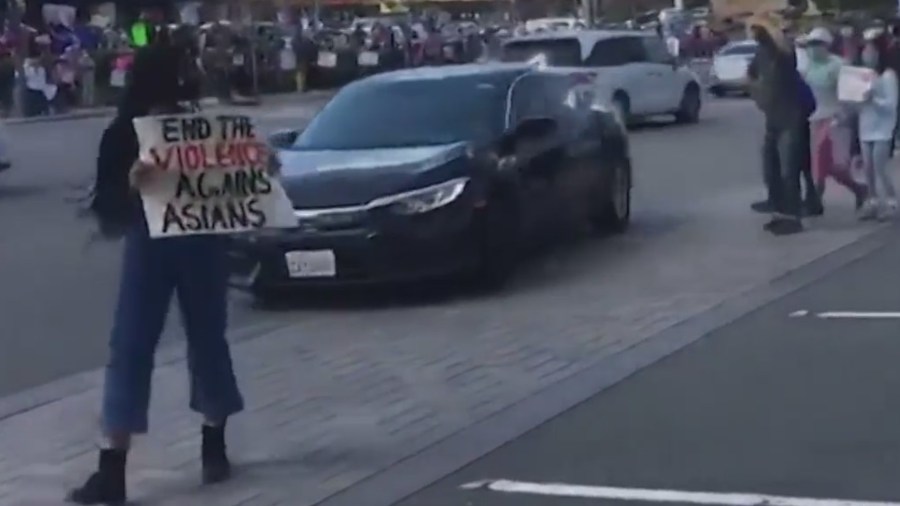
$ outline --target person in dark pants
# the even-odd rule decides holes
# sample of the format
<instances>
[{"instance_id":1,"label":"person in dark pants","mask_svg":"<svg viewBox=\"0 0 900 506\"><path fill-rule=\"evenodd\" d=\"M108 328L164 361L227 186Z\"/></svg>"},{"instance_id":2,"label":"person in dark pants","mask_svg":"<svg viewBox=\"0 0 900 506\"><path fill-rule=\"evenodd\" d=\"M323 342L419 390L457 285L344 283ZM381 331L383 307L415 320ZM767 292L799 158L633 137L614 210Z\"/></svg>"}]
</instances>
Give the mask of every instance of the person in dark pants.
<instances>
[{"instance_id":1,"label":"person in dark pants","mask_svg":"<svg viewBox=\"0 0 900 506\"><path fill-rule=\"evenodd\" d=\"M772 209L772 218L763 228L776 235L788 235L803 231L802 220L801 175L805 160L804 140L808 134L808 115L801 104L799 88L801 81L796 65L793 45L787 41L779 20L772 15L758 15L748 23L753 37L760 45L749 71L753 98L765 116L766 130L763 152L764 179L768 190L768 201Z\"/></svg>"},{"instance_id":2,"label":"person in dark pants","mask_svg":"<svg viewBox=\"0 0 900 506\"><path fill-rule=\"evenodd\" d=\"M181 48L172 44L162 33L149 47L140 49L136 56L132 77L117 115L105 132L101 141L94 198L91 207L104 235L125 238L124 256L119 294L109 346L102 409L102 426L106 445L99 451L99 467L82 486L69 492L68 501L79 504L123 504L126 500L126 463L132 435L148 431L148 413L154 357L173 294L177 294L188 343L188 364L191 380L190 407L203 416L201 458L203 483L222 482L230 477L231 466L226 453L225 432L227 419L244 408L233 370L229 347L225 337L226 325L227 268L224 238L219 236L190 236L160 239L150 238L136 190L155 176L158 169L138 159L138 144L132 121L135 117L182 112L177 103L186 99L180 84Z\"/></svg>"}]
</instances>

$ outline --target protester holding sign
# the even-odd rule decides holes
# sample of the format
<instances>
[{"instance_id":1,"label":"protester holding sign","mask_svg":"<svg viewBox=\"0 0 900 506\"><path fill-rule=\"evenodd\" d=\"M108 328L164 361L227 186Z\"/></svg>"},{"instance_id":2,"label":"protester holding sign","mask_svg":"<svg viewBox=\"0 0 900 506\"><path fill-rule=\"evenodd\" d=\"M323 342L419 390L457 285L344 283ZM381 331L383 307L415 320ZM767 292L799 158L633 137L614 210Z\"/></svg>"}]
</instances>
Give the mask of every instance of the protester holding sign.
<instances>
[{"instance_id":1,"label":"protester holding sign","mask_svg":"<svg viewBox=\"0 0 900 506\"><path fill-rule=\"evenodd\" d=\"M861 219L884 219L894 217L898 211L897 195L891 176L888 172L888 164L891 153L891 146L898 117L898 76L889 66L887 38L884 34L875 34L867 39L862 55L863 65L874 71L877 76L865 96L859 112L859 134L864 168L871 193L871 198L865 205L861 215Z\"/></svg>"},{"instance_id":2,"label":"protester holding sign","mask_svg":"<svg viewBox=\"0 0 900 506\"><path fill-rule=\"evenodd\" d=\"M102 410L102 427L105 436L97 470L83 485L70 493L68 499L77 504L120 504L126 501L125 468L132 435L146 432L154 357L173 294L177 292L187 338L191 386L190 407L203 415L201 459L204 483L214 483L229 479L231 468L225 447L225 426L229 417L243 409L244 404L233 372L229 346L225 338L227 281L225 238L217 235L185 236L155 239L150 236L137 192L153 186L163 173L159 163L139 159L140 146L133 124L135 118L179 113L178 101L190 98L183 95L179 79L179 69L182 56L162 32L150 46L139 50L132 70L134 78L127 87L116 117L104 133L100 148L95 196L91 206L105 235L125 238L121 283L110 341L110 355L106 371Z\"/></svg>"}]
</instances>

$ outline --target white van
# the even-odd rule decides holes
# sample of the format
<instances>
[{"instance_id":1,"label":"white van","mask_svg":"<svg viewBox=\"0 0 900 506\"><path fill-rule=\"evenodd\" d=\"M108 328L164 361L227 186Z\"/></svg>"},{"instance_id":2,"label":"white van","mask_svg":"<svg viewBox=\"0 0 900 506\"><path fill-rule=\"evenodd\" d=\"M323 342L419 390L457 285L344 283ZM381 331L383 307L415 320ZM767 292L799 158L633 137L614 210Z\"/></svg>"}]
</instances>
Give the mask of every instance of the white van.
<instances>
[{"instance_id":1,"label":"white van","mask_svg":"<svg viewBox=\"0 0 900 506\"><path fill-rule=\"evenodd\" d=\"M511 39L504 44L501 59L508 62L532 62L536 64L571 71L573 75L588 76L584 85L594 101L611 105L626 123L637 117L673 114L679 122L689 123L698 122L702 105L702 87L696 74L678 63L668 51L665 43L656 33L631 31L581 30L524 36Z\"/></svg>"}]
</instances>

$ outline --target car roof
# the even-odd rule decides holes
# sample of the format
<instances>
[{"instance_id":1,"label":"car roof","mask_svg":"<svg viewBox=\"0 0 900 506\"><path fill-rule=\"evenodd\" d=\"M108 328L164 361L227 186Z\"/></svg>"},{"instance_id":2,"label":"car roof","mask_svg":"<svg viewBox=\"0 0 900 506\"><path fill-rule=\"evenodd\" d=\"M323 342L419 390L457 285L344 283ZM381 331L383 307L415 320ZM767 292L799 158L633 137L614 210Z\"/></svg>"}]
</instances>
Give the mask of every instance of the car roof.
<instances>
[{"instance_id":1,"label":"car roof","mask_svg":"<svg viewBox=\"0 0 900 506\"><path fill-rule=\"evenodd\" d=\"M594 45L598 42L609 39L627 37L641 38L657 36L655 32L628 30L603 30L589 29L587 30L564 30L519 36L514 37L506 41L504 45L513 44L517 42L528 41L577 40L581 46L582 58L587 58L593 49Z\"/></svg>"}]
</instances>

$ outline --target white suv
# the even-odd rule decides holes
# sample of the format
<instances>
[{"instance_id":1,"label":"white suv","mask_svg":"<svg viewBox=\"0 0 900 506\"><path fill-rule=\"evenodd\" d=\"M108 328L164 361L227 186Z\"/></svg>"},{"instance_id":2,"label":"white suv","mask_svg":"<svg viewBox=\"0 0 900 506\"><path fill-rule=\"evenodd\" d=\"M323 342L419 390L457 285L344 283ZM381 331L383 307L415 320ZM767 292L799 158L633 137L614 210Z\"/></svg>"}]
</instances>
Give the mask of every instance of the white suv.
<instances>
[{"instance_id":1,"label":"white suv","mask_svg":"<svg viewBox=\"0 0 900 506\"><path fill-rule=\"evenodd\" d=\"M591 100L612 105L626 123L638 117L673 114L680 123L693 123L698 121L702 104L702 90L698 76L682 65L668 52L665 42L655 33L628 31L582 30L517 37L509 40L503 45L502 60L510 62L529 62L567 71L584 78L584 91L591 94Z\"/></svg>"}]
</instances>

